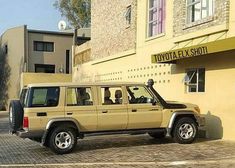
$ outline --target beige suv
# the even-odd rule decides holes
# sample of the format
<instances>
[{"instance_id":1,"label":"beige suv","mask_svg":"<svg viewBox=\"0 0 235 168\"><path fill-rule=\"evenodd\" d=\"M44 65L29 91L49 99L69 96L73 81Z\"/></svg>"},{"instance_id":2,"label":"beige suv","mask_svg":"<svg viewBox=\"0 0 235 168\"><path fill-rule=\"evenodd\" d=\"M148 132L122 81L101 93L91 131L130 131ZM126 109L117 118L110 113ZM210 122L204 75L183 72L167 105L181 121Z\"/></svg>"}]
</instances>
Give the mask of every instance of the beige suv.
<instances>
[{"instance_id":1,"label":"beige suv","mask_svg":"<svg viewBox=\"0 0 235 168\"><path fill-rule=\"evenodd\" d=\"M55 83L45 84L33 84L29 85L22 90L20 100L11 101L9 109L9 119L11 132L23 138L28 138L40 142L45 146L49 147L55 152L59 154L69 153L74 149L77 143L77 139L82 138L86 135L98 135L122 133L134 134L137 133L147 133L154 138L162 138L166 136L171 136L177 143L192 143L196 137L199 127L204 126L204 118L200 116L200 111L197 105L189 104L181 104L174 102L167 102L157 93L153 87L153 81L149 80L147 85L140 83L102 83L96 84L92 83L84 84L69 83L59 84Z\"/></svg>"}]
</instances>

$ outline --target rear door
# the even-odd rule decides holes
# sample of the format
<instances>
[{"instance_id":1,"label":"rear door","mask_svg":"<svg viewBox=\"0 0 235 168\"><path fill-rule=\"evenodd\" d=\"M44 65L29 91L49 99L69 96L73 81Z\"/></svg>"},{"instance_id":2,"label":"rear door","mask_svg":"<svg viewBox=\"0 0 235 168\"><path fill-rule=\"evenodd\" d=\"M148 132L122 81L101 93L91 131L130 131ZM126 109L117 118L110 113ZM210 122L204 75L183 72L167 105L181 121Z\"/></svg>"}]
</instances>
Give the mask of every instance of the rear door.
<instances>
[{"instance_id":1,"label":"rear door","mask_svg":"<svg viewBox=\"0 0 235 168\"><path fill-rule=\"evenodd\" d=\"M63 100L65 99L59 99L64 96L64 91L63 87L32 87L34 88L30 88L29 95L29 100L28 104L29 108L26 107L24 108L25 116L28 117L29 123L29 128L32 130L40 130L45 129L46 125L51 118L53 118L58 117L56 118L64 117L64 104Z\"/></svg>"},{"instance_id":2,"label":"rear door","mask_svg":"<svg viewBox=\"0 0 235 168\"><path fill-rule=\"evenodd\" d=\"M95 87L91 87L87 86L88 87L68 87L66 93L66 98L65 113L65 117L72 118L76 119L78 122L80 127L80 131L86 132L91 131L96 131L97 129L97 120L96 101L96 94L94 93Z\"/></svg>"},{"instance_id":3,"label":"rear door","mask_svg":"<svg viewBox=\"0 0 235 168\"><path fill-rule=\"evenodd\" d=\"M121 130L126 129L127 125L128 116L127 113L127 106L126 101L123 97L123 91L124 87L118 86L111 86L113 87L107 86L101 86L103 87L98 87L98 91L99 105L97 106L98 118L98 130L101 131L105 131L110 130L108 131L117 130Z\"/></svg>"}]
</instances>

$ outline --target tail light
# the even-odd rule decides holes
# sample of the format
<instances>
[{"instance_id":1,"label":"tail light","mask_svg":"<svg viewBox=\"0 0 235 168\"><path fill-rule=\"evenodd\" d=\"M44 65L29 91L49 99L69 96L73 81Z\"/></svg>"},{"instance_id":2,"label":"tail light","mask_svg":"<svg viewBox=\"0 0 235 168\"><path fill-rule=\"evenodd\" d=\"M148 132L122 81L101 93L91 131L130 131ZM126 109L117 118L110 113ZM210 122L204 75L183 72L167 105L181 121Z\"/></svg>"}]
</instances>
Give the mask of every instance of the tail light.
<instances>
[{"instance_id":1,"label":"tail light","mask_svg":"<svg viewBox=\"0 0 235 168\"><path fill-rule=\"evenodd\" d=\"M29 122L28 117L24 117L23 122L23 127L24 129L28 129L29 125Z\"/></svg>"}]
</instances>

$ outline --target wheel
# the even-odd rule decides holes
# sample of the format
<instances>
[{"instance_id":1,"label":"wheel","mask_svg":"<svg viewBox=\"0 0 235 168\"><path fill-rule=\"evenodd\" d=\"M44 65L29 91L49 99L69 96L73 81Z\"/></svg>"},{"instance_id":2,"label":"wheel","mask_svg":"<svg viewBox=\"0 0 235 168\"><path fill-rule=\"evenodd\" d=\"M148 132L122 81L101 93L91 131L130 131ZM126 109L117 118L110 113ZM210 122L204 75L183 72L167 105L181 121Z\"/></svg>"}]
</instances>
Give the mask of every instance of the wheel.
<instances>
[{"instance_id":1,"label":"wheel","mask_svg":"<svg viewBox=\"0 0 235 168\"><path fill-rule=\"evenodd\" d=\"M49 139L49 145L52 151L58 154L63 154L70 153L75 147L77 143L77 137L74 129L63 126L63 127L62 126L55 128L51 133L51 135Z\"/></svg>"},{"instance_id":2,"label":"wheel","mask_svg":"<svg viewBox=\"0 0 235 168\"><path fill-rule=\"evenodd\" d=\"M23 108L19 100L13 100L10 102L9 111L9 122L10 128L12 132L15 132L21 128L22 128L23 123L23 119L24 113Z\"/></svg>"},{"instance_id":3,"label":"wheel","mask_svg":"<svg viewBox=\"0 0 235 168\"><path fill-rule=\"evenodd\" d=\"M181 144L187 144L191 143L195 140L198 130L197 124L196 123L193 119L188 117L183 117L185 118L181 118L177 121L176 122L174 126L173 135L174 141Z\"/></svg>"},{"instance_id":4,"label":"wheel","mask_svg":"<svg viewBox=\"0 0 235 168\"><path fill-rule=\"evenodd\" d=\"M147 133L150 134L148 135L156 139L161 139L165 138L165 132L151 132Z\"/></svg>"}]
</instances>

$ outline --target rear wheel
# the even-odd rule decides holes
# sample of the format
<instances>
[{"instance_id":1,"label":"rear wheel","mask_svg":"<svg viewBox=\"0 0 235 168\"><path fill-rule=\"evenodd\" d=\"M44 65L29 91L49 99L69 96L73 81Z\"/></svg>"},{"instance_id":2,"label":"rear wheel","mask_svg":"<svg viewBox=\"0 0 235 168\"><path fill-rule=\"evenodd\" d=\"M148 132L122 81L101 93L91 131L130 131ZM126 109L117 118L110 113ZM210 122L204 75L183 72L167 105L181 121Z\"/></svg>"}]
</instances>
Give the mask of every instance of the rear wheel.
<instances>
[{"instance_id":1,"label":"rear wheel","mask_svg":"<svg viewBox=\"0 0 235 168\"><path fill-rule=\"evenodd\" d=\"M51 135L49 139L49 143L51 150L58 154L63 154L70 153L75 147L77 143L77 137L74 129L60 126L60 127L55 128L51 133Z\"/></svg>"},{"instance_id":2,"label":"rear wheel","mask_svg":"<svg viewBox=\"0 0 235 168\"><path fill-rule=\"evenodd\" d=\"M9 111L9 123L11 131L14 132L20 129L21 127L22 129L23 121L23 114L24 116L23 108L19 100L13 100L10 102Z\"/></svg>"},{"instance_id":3,"label":"rear wheel","mask_svg":"<svg viewBox=\"0 0 235 168\"><path fill-rule=\"evenodd\" d=\"M173 137L175 142L182 144L187 144L191 143L195 140L198 130L196 122L191 118L187 117L183 117L185 118L179 118L181 119L177 120L173 131Z\"/></svg>"}]
</instances>

